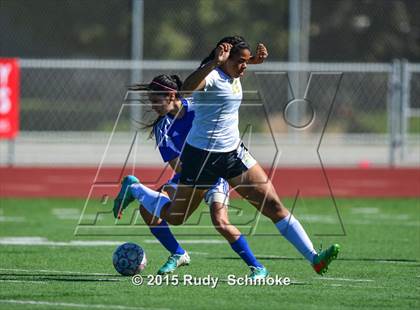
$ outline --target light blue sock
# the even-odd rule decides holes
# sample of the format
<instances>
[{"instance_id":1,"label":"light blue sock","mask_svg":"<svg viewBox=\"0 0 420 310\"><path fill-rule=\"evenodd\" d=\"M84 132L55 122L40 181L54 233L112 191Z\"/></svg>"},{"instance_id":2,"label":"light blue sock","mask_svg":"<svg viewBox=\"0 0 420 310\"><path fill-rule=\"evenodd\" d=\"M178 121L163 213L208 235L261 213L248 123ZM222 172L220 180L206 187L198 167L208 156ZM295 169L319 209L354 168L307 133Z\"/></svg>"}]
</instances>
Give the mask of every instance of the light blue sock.
<instances>
[{"instance_id":1,"label":"light blue sock","mask_svg":"<svg viewBox=\"0 0 420 310\"><path fill-rule=\"evenodd\" d=\"M278 229L283 236L291 243L292 243L297 250L311 263L313 263L314 257L318 254L315 250L311 241L303 228L297 219L290 213L289 215L275 224Z\"/></svg>"},{"instance_id":2,"label":"light blue sock","mask_svg":"<svg viewBox=\"0 0 420 310\"><path fill-rule=\"evenodd\" d=\"M157 191L151 189L140 183L135 183L129 187L133 196L142 204L149 213L157 217L160 217L161 210L166 204L172 201L165 195Z\"/></svg>"}]
</instances>

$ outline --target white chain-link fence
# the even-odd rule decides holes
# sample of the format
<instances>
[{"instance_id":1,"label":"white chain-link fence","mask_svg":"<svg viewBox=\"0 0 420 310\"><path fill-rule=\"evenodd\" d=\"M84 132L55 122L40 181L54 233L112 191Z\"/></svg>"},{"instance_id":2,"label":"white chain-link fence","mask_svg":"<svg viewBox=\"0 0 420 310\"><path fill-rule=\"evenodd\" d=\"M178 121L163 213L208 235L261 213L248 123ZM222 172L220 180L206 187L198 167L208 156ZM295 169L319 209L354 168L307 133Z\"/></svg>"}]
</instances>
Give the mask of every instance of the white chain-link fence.
<instances>
[{"instance_id":1,"label":"white chain-link fence","mask_svg":"<svg viewBox=\"0 0 420 310\"><path fill-rule=\"evenodd\" d=\"M273 145L271 131L281 153L278 165L310 165L317 164L316 150L328 116L328 121L319 151L327 165L381 164L416 165L420 163L419 148L420 121L418 97L420 90L420 66L397 61L393 63L289 63L273 62L251 67L243 80L243 90L258 91L266 109L247 110L246 105L241 108L241 128L252 125L252 141L251 150L259 160L267 165L273 157L267 156ZM195 61L142 61L44 60L21 59L21 132L14 142L0 141L0 164L29 165L96 165L100 162L123 101L127 86L131 84L132 70L138 70L143 82L149 81L157 74L178 74L184 79L199 63ZM307 94L315 109L319 120L303 130L297 130L289 126L284 118L284 110L290 100L296 72L310 80ZM136 108L125 109L119 121L117 138L112 143L122 146L113 148L104 164L117 165L122 164L132 133L132 118L137 119ZM156 164L161 162L153 149L153 143L144 138L140 164ZM297 109L303 119L308 111L304 109ZM309 80L301 80L304 87ZM147 108L139 113L149 113ZM408 80L404 75L408 71Z\"/></svg>"}]
</instances>

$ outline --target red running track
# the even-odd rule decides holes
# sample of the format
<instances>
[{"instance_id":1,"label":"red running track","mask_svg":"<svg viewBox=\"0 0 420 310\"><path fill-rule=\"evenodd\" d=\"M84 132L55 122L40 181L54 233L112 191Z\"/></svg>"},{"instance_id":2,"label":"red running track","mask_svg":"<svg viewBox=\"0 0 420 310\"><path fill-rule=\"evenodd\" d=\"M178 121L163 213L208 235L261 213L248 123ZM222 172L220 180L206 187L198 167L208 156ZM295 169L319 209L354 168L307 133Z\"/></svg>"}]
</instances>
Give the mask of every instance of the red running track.
<instances>
[{"instance_id":1,"label":"red running track","mask_svg":"<svg viewBox=\"0 0 420 310\"><path fill-rule=\"evenodd\" d=\"M272 181L280 196L295 196L298 190L301 197L321 197L330 195L329 184L334 197L420 197L420 168L329 168L324 172L328 178L328 183L321 169L315 168L278 168L273 171ZM40 167L16 167L12 168L0 168L0 197L68 197L87 198L93 184L107 187L107 195L114 196L118 189L117 185L121 175L130 174L134 172L115 168L105 168L97 175L97 168L62 168ZM146 184L156 187L164 183L170 175L169 171L158 168L146 168L142 167L135 169L134 173ZM103 196L103 188L99 191L92 191L92 197Z\"/></svg>"}]
</instances>

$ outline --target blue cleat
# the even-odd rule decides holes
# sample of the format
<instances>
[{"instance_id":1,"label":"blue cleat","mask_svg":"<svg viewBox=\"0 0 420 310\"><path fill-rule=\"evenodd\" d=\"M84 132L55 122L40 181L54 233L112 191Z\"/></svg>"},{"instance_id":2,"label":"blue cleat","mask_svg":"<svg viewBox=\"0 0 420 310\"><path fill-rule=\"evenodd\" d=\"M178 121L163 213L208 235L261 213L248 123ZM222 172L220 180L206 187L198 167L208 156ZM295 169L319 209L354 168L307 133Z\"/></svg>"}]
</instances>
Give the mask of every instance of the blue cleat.
<instances>
[{"instance_id":1,"label":"blue cleat","mask_svg":"<svg viewBox=\"0 0 420 310\"><path fill-rule=\"evenodd\" d=\"M132 175L127 175L123 180L121 184L121 188L115 200L114 199L114 204L113 211L114 217L120 219L122 214L122 212L131 202L135 200L135 199L132 195L130 190L128 190L130 185L137 183L139 183L139 181L136 177Z\"/></svg>"}]
</instances>

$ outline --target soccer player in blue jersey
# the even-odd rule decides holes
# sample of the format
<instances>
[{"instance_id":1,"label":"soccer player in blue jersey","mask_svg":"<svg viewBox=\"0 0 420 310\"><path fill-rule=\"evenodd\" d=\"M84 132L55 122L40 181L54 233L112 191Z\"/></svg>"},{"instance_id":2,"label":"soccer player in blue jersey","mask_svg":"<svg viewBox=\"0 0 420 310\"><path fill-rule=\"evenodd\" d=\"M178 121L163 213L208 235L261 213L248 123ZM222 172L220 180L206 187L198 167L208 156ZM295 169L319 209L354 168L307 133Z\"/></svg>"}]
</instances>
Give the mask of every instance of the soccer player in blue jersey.
<instances>
[{"instance_id":1,"label":"soccer player in blue jersey","mask_svg":"<svg viewBox=\"0 0 420 310\"><path fill-rule=\"evenodd\" d=\"M181 168L178 162L180 154L192 125L195 114L191 98L182 98L177 91L183 86L179 77L175 75L159 75L154 78L150 84L130 87L134 90L147 90L154 111L158 114L158 118L151 124L152 130L151 136L155 137L158 148L164 162L168 162L177 174L161 188L161 192L170 198L174 196L179 180ZM222 178L218 178L212 186L206 191L205 202L209 205L212 221L217 231L228 241L232 248L244 261L251 269L251 277L253 278L265 268L255 257L247 243L246 239L235 226L230 223L227 212L229 193L229 184ZM144 208L140 207L140 213L145 221L149 226L152 233L171 254L165 264L159 269L158 274L165 274L173 272L176 268L190 263L190 258L188 254L177 241L173 235L166 221L154 216ZM131 187L134 196L136 196L138 179L133 176L128 176L129 180L134 183ZM189 213L193 213L202 200L201 196L190 205ZM115 204L114 213L118 216L119 204ZM183 163L183 167L189 163Z\"/></svg>"},{"instance_id":2,"label":"soccer player in blue jersey","mask_svg":"<svg viewBox=\"0 0 420 310\"><path fill-rule=\"evenodd\" d=\"M281 202L272 183L262 168L250 154L241 141L238 126L238 112L242 99L242 89L240 79L244 74L248 64L259 64L268 56L267 50L262 44L258 46L256 55L252 56L250 46L241 36L225 37L218 43L211 53L202 63L184 82L183 90L193 92L193 99L195 106L195 117L180 158L183 164L179 183L184 186L179 186L173 199L163 196L138 182L135 191L127 178L122 185L121 192L131 194L125 199L121 194L119 202L123 207L131 201L132 195L139 200L148 211L174 225L181 225L188 216L188 206L191 200L201 195L220 177L226 179L237 192L271 220L280 233L302 254L319 275L326 272L330 263L336 258L340 249L336 243L320 253L316 252L310 239L300 223Z\"/></svg>"}]
</instances>

